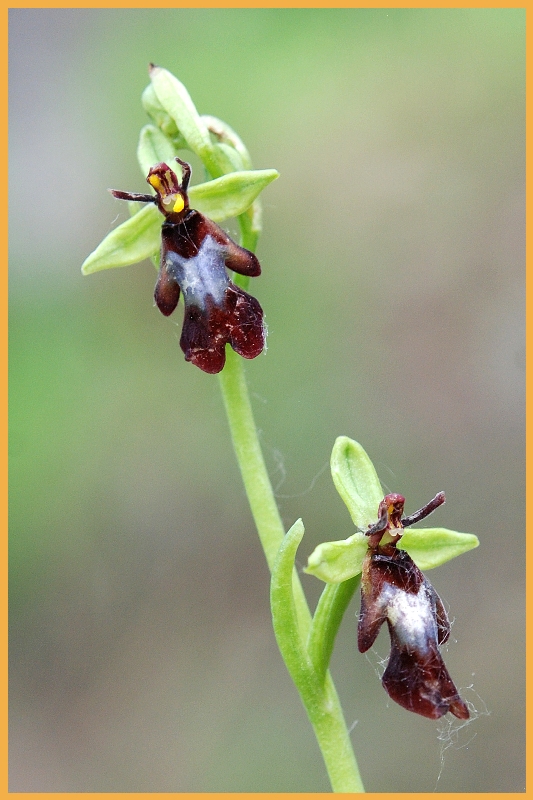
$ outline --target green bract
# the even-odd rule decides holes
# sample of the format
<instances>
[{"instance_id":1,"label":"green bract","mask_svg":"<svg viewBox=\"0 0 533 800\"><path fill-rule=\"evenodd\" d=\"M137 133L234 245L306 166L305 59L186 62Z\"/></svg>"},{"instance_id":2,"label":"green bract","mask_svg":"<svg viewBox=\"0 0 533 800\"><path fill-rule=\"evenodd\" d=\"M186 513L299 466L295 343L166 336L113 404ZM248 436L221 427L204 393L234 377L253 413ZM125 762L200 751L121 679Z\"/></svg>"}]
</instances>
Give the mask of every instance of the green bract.
<instances>
[{"instance_id":1,"label":"green bract","mask_svg":"<svg viewBox=\"0 0 533 800\"><path fill-rule=\"evenodd\" d=\"M82 273L86 275L105 269L125 266L136 263L152 256L158 252L160 246L162 217L155 205L147 205L132 217L112 231L87 258L82 266ZM280 174L273 169L234 172L217 179L191 187L188 192L191 206L216 222L240 215L246 211L263 189ZM152 132L146 135L151 142Z\"/></svg>"},{"instance_id":2,"label":"green bract","mask_svg":"<svg viewBox=\"0 0 533 800\"><path fill-rule=\"evenodd\" d=\"M208 115L199 115L186 89L178 79L166 70L159 67L151 67L150 74L152 82L147 86L142 95L143 107L154 122L157 129L163 134L174 149L189 149L199 155L210 172L215 177L232 170L238 171L252 168L250 156L242 140L229 125L216 117ZM211 133L217 141L213 141L210 135ZM203 157L207 154L207 160Z\"/></svg>"},{"instance_id":3,"label":"green bract","mask_svg":"<svg viewBox=\"0 0 533 800\"><path fill-rule=\"evenodd\" d=\"M179 132L185 140L189 149L198 155L206 168L213 177L217 177L231 170L232 166L228 162L226 154L212 141L206 124L199 114L185 86L173 75L168 71L160 67L152 66L150 70L150 77L157 102L175 124Z\"/></svg>"},{"instance_id":4,"label":"green bract","mask_svg":"<svg viewBox=\"0 0 533 800\"><path fill-rule=\"evenodd\" d=\"M346 437L340 437L336 440L331 457L331 471L336 488L347 506L353 521L360 530L347 539L320 544L309 557L306 572L328 583L341 583L361 573L363 560L368 548L368 541L364 533L370 525L377 521L378 506L384 495L372 462L360 444ZM479 545L476 535L439 528L409 529L405 530L397 546L407 551L421 571L433 568Z\"/></svg>"},{"instance_id":5,"label":"green bract","mask_svg":"<svg viewBox=\"0 0 533 800\"><path fill-rule=\"evenodd\" d=\"M294 567L295 555L304 533L304 524L299 518L286 534L281 544L272 569L271 590L271 606L274 628L286 664L291 675L296 676L307 673L308 679L313 679L311 662L305 648L305 635L308 631L309 625L309 618L300 611L300 615L294 599L294 591L297 579Z\"/></svg>"}]
</instances>

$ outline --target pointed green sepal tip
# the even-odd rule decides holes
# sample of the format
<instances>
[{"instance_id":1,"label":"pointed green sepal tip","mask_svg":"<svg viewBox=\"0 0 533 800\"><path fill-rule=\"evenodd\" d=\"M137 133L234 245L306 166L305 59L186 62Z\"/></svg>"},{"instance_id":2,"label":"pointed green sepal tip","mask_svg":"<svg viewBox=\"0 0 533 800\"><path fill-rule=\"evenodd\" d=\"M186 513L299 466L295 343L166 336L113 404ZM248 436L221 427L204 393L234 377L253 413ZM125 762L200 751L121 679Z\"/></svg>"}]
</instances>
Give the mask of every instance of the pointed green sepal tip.
<instances>
[{"instance_id":1,"label":"pointed green sepal tip","mask_svg":"<svg viewBox=\"0 0 533 800\"><path fill-rule=\"evenodd\" d=\"M407 529L397 544L398 548L405 550L411 557L419 568L423 571L431 569L441 565L450 560L479 546L479 538L474 534L458 532L442 528L429 528L425 529Z\"/></svg>"},{"instance_id":2,"label":"pointed green sepal tip","mask_svg":"<svg viewBox=\"0 0 533 800\"><path fill-rule=\"evenodd\" d=\"M378 506L384 495L375 469L368 455L359 443L345 436L341 436L336 439L331 456L331 471L334 485L347 507L355 525L363 531L377 519Z\"/></svg>"},{"instance_id":3,"label":"pointed green sepal tip","mask_svg":"<svg viewBox=\"0 0 533 800\"><path fill-rule=\"evenodd\" d=\"M279 177L277 170L271 169L251 170L232 173L208 182L194 186L189 189L189 197L191 206L213 220L219 222L232 217L237 217L248 209L266 186Z\"/></svg>"},{"instance_id":4,"label":"pointed green sepal tip","mask_svg":"<svg viewBox=\"0 0 533 800\"><path fill-rule=\"evenodd\" d=\"M307 567L303 569L307 574L311 574L327 583L341 583L357 575L361 572L363 560L368 548L368 541L366 536L362 533L357 532L345 540L321 543L309 557Z\"/></svg>"},{"instance_id":5,"label":"pointed green sepal tip","mask_svg":"<svg viewBox=\"0 0 533 800\"><path fill-rule=\"evenodd\" d=\"M95 250L87 257L82 266L82 274L87 275L106 269L127 266L141 261L154 255L160 246L162 216L155 205L150 204L145 206L132 217L110 232Z\"/></svg>"},{"instance_id":6,"label":"pointed green sepal tip","mask_svg":"<svg viewBox=\"0 0 533 800\"><path fill-rule=\"evenodd\" d=\"M159 250L163 218L155 205L150 204L144 206L139 212L113 230L88 257L82 266L82 274L88 275L98 271L130 265L151 257ZM246 211L265 187L280 175L275 169L236 172L208 182L191 187L188 192L191 208L195 209L216 222L238 216Z\"/></svg>"}]
</instances>

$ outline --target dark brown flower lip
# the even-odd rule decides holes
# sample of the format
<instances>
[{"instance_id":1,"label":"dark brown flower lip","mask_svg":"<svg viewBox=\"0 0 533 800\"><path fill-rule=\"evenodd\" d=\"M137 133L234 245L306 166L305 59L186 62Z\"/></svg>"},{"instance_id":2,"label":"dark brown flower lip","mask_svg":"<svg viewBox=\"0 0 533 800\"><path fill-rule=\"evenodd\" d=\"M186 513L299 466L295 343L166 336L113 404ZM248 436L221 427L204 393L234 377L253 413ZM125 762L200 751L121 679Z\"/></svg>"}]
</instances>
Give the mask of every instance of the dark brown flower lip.
<instances>
[{"instance_id":1,"label":"dark brown flower lip","mask_svg":"<svg viewBox=\"0 0 533 800\"><path fill-rule=\"evenodd\" d=\"M201 309L197 306L185 306L184 322L180 342L186 360L190 361L204 371L213 374L220 372L225 364L225 345L229 344L238 354L247 359L253 359L264 350L264 330L262 310L257 300L238 287L230 283L224 294L224 303L220 306L216 306L209 296L206 301L206 309Z\"/></svg>"},{"instance_id":2,"label":"dark brown flower lip","mask_svg":"<svg viewBox=\"0 0 533 800\"><path fill-rule=\"evenodd\" d=\"M363 563L361 585L361 606L358 625L358 649L365 653L373 644L383 623L387 622L391 644L390 656L382 681L384 688L392 699L406 709L432 719L438 719L449 711L461 720L469 717L468 707L461 698L444 664L439 648L449 637L450 625L443 604L435 590L408 554L396 546L403 530L401 516L404 500L402 495L387 495L379 506L377 523L369 528L369 549ZM444 493L440 493L406 521L411 524L425 517L444 501ZM391 538L390 531L395 534L397 538Z\"/></svg>"},{"instance_id":3,"label":"dark brown flower lip","mask_svg":"<svg viewBox=\"0 0 533 800\"><path fill-rule=\"evenodd\" d=\"M431 642L425 655L397 645L394 639L394 633L391 633L391 651L386 669L382 678L382 683L389 696L397 703L405 709L430 719L438 719L449 712L459 719L469 719L469 709L460 696L448 672L438 648Z\"/></svg>"}]
</instances>

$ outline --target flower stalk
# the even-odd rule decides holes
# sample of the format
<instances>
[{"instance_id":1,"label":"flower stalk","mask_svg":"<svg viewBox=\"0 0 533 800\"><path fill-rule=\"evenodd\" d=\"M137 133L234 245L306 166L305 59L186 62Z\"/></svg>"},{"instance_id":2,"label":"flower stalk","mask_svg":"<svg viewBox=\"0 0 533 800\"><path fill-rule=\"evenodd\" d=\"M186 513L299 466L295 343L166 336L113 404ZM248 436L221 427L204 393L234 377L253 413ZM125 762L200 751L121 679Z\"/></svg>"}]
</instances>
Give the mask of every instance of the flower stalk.
<instances>
[{"instance_id":1,"label":"flower stalk","mask_svg":"<svg viewBox=\"0 0 533 800\"><path fill-rule=\"evenodd\" d=\"M347 540L323 543L310 555L306 571L327 583L312 616L294 565L296 552L305 531L300 519L285 533L259 441L241 356L254 359L263 350L265 333L260 303L246 292L250 278L261 272L255 253L261 229L260 191L279 175L275 170L253 170L248 150L233 129L215 117L199 115L184 85L168 71L150 64L150 83L141 100L152 121L141 130L137 156L152 191L150 195L113 190L114 197L129 201L132 217L110 233L86 260L81 271L86 274L151 258L160 265L154 298L164 316L172 314L181 295L186 303L180 344L187 359L207 373L217 373L233 445L254 521L271 574L271 605L274 631L283 659L298 690L314 730L334 792L351 793L365 792L335 686L328 668L339 625L363 574L363 605L359 623L360 651L371 645L379 627L387 618L397 662L411 653L410 641L417 631L418 618L397 621L389 608L391 591L407 606L412 605L412 586L400 576L402 566L409 564L412 580L428 602L419 605L428 629L421 652L408 667L414 683L408 703L392 681L388 690L393 699L413 711L436 718L448 709L463 719L468 714L441 662L437 646L445 640L445 613L438 597L421 572L477 546L477 537L440 528L403 531L444 502L443 492L412 516L401 519L403 496L383 494L374 466L360 444L342 436L336 440L330 461L333 480L357 529ZM207 181L189 188L190 165L175 155L181 148L194 152L204 164ZM445 696L433 699L430 710L420 699L437 673ZM241 231L238 245L215 223L236 216ZM181 182L169 165L175 159L181 167ZM391 502L401 500L401 510Z\"/></svg>"},{"instance_id":2,"label":"flower stalk","mask_svg":"<svg viewBox=\"0 0 533 800\"><path fill-rule=\"evenodd\" d=\"M353 593L357 579L339 587L326 587L325 592L342 594L342 600L332 604L337 613L321 614L315 624L312 619L302 587L294 566L295 553L304 531L302 524L285 534L259 442L242 361L234 352L228 350L225 368L218 374L235 453L252 513L269 568L273 573L271 595L272 614L277 641L290 674L299 692L314 730L334 792L362 792L364 789L337 693L327 667L342 614Z\"/></svg>"},{"instance_id":3,"label":"flower stalk","mask_svg":"<svg viewBox=\"0 0 533 800\"><path fill-rule=\"evenodd\" d=\"M272 573L272 608L274 627L281 651L302 698L322 752L334 792L361 792L363 787L337 694L327 668L340 618L333 615L331 625L321 617L322 623L313 627L312 619L302 587L294 567L294 556L299 540L286 536L264 460L252 411L243 363L237 352L227 347L224 367L218 374L233 445L254 520L269 568ZM257 195L277 173L273 171L253 171L248 151L238 136L226 123L213 117L200 117L185 88L176 78L160 68L151 67L152 90L147 90L144 95L145 106L160 127L141 135L140 162L147 168L150 158L168 156L169 136L175 146L184 143L201 158L212 181L207 181L205 194L212 195L214 186L238 174L243 185L248 174L254 192L245 208L236 214L240 228L240 248L254 254L261 229L261 207ZM252 271L239 269L231 275L235 286L246 290ZM312 631L313 658L320 667L317 671L307 651L307 641ZM234 191L235 203L242 202L244 191ZM294 670L294 657L306 666ZM229 211L230 192L226 191L225 210ZM345 598L349 595L344 588L337 593ZM321 645L323 637L328 644L324 650ZM195 200L193 187L190 191L191 200Z\"/></svg>"}]
</instances>

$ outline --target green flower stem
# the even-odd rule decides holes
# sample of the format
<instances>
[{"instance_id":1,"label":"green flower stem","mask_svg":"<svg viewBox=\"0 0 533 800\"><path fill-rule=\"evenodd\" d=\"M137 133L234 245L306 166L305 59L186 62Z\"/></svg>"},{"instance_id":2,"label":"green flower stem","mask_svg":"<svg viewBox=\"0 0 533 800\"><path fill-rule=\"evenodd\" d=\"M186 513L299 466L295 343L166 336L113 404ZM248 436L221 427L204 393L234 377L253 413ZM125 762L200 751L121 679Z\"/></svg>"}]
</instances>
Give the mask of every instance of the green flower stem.
<instances>
[{"instance_id":1,"label":"green flower stem","mask_svg":"<svg viewBox=\"0 0 533 800\"><path fill-rule=\"evenodd\" d=\"M326 584L316 608L307 642L307 650L312 663L317 674L320 678L325 679L334 645L335 638L347 607L360 582L360 575L338 584Z\"/></svg>"},{"instance_id":2,"label":"green flower stem","mask_svg":"<svg viewBox=\"0 0 533 800\"><path fill-rule=\"evenodd\" d=\"M293 565L294 557L289 570L293 608L292 629L281 633L297 650L294 654L302 668L289 669L304 703L322 753L334 792L360 792L364 790L337 694L329 672L320 676L315 671L314 666L303 645L307 640L311 631L311 617L302 587ZM234 448L253 516L269 567L272 571L285 534L260 446L250 401L242 359L228 347L226 364L219 377ZM335 623L315 628L315 636L311 639L319 651L318 632L325 627L328 640L331 644L341 619ZM286 604L282 599L278 604L282 607ZM287 662L287 651L282 653ZM337 609L343 605L337 600ZM295 645L298 639L302 647ZM280 633L278 628L277 635L280 642ZM273 606L274 619L276 614Z\"/></svg>"},{"instance_id":3,"label":"green flower stem","mask_svg":"<svg viewBox=\"0 0 533 800\"><path fill-rule=\"evenodd\" d=\"M304 532L303 524L299 519L285 535L272 570L271 593L271 603L274 627L277 641L288 670L299 692L315 732L334 792L345 793L363 792L364 790L337 694L329 671L320 676L314 667L299 623L294 592L298 580L293 567L296 551Z\"/></svg>"},{"instance_id":4,"label":"green flower stem","mask_svg":"<svg viewBox=\"0 0 533 800\"><path fill-rule=\"evenodd\" d=\"M228 347L226 351L226 364L219 377L234 448L253 516L269 567L271 569L284 536L285 531L274 496L258 438L241 357ZM309 628L310 624L310 615L307 609Z\"/></svg>"},{"instance_id":5,"label":"green flower stem","mask_svg":"<svg viewBox=\"0 0 533 800\"><path fill-rule=\"evenodd\" d=\"M332 788L335 793L361 793L365 792L364 786L359 771L337 693L329 671L326 675L323 693L318 703L306 704L307 711L315 732L326 767Z\"/></svg>"},{"instance_id":6,"label":"green flower stem","mask_svg":"<svg viewBox=\"0 0 533 800\"><path fill-rule=\"evenodd\" d=\"M327 667L342 615L355 589L355 581L348 581L349 588L336 588L335 599L323 606L319 624L314 624L294 563L294 554L303 533L303 523L292 527L297 531L291 536L286 536L264 460L255 423L242 358L227 346L225 367L218 375L234 448L252 513L269 568L273 576L271 595L274 627L280 650L301 697L316 735L334 792L365 792L362 782L337 693ZM254 253L261 229L261 204L257 199L238 219L240 230L240 245ZM249 278L233 273L233 281L246 290ZM290 560L285 556L284 570L275 569L283 559L283 550L289 552ZM308 653L306 645L308 639L312 644L312 658ZM282 576L280 589L278 578L280 571ZM320 649L323 637L325 649ZM315 670L315 661L321 668Z\"/></svg>"}]
</instances>

